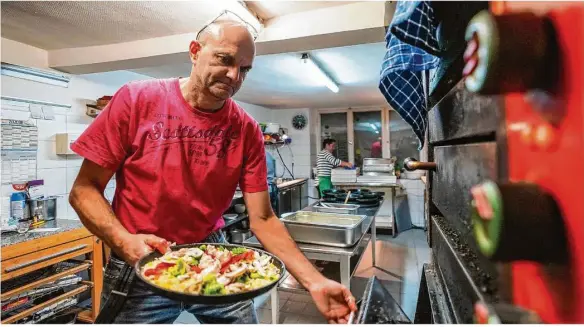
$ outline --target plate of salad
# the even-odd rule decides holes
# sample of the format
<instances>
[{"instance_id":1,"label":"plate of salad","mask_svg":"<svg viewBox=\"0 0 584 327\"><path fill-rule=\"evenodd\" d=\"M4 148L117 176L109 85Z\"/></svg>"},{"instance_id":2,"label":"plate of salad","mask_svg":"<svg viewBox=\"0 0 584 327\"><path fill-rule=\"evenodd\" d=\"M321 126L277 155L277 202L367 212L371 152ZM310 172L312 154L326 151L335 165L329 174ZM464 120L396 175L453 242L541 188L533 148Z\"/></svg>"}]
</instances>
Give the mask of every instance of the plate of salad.
<instances>
[{"instance_id":1,"label":"plate of salad","mask_svg":"<svg viewBox=\"0 0 584 327\"><path fill-rule=\"evenodd\" d=\"M136 275L156 292L174 300L197 304L217 304L232 303L251 299L269 291L276 286L285 273L285 266L280 259L265 251L237 245L213 243L198 243L171 247L167 253L153 252L140 259L136 264Z\"/></svg>"}]
</instances>

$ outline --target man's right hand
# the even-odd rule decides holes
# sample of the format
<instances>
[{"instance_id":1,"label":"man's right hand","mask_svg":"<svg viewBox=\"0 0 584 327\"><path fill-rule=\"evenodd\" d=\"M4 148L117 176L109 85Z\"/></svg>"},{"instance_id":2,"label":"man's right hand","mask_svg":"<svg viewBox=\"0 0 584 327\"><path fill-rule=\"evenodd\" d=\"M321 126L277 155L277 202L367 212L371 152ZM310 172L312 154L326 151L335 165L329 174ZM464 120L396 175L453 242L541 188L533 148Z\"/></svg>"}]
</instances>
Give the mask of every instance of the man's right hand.
<instances>
[{"instance_id":1,"label":"man's right hand","mask_svg":"<svg viewBox=\"0 0 584 327\"><path fill-rule=\"evenodd\" d=\"M133 266L138 260L147 254L157 250L162 253L165 253L170 250L170 242L162 238L149 234L128 234L120 241L120 246L113 250L129 264Z\"/></svg>"}]
</instances>

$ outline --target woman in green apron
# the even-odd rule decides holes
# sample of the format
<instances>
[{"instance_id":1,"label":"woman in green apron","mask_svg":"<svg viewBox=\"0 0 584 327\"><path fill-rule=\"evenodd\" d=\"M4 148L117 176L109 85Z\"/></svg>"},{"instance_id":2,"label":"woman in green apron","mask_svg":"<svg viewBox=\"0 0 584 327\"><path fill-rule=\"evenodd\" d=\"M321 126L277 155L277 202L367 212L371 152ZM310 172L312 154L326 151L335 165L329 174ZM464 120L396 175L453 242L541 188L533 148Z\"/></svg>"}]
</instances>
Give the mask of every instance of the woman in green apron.
<instances>
[{"instance_id":1,"label":"woman in green apron","mask_svg":"<svg viewBox=\"0 0 584 327\"><path fill-rule=\"evenodd\" d=\"M319 183L320 196L322 197L324 191L334 188L331 179L331 173L332 169L340 166L345 167L352 168L353 164L346 162L334 157L332 153L335 151L336 145L336 140L328 138L322 141L322 149L317 156L317 171Z\"/></svg>"}]
</instances>

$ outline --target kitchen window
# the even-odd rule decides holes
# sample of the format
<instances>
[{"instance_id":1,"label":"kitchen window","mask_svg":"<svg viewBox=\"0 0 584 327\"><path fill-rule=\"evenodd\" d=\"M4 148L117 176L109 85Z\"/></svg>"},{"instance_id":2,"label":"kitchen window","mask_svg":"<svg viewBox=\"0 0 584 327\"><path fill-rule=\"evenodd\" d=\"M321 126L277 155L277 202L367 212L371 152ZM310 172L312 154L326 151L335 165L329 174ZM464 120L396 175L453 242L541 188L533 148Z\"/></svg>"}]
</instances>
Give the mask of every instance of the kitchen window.
<instances>
[{"instance_id":1,"label":"kitchen window","mask_svg":"<svg viewBox=\"0 0 584 327\"><path fill-rule=\"evenodd\" d=\"M316 116L317 120L316 147L316 154L321 150L322 140L329 138L337 139L337 149L334 155L342 160L349 161L361 167L364 158L377 157L387 158L395 156L400 164L407 157L419 158L418 141L415 135L409 126L394 110L387 108L371 107L373 108L327 109L319 109Z\"/></svg>"}]
</instances>

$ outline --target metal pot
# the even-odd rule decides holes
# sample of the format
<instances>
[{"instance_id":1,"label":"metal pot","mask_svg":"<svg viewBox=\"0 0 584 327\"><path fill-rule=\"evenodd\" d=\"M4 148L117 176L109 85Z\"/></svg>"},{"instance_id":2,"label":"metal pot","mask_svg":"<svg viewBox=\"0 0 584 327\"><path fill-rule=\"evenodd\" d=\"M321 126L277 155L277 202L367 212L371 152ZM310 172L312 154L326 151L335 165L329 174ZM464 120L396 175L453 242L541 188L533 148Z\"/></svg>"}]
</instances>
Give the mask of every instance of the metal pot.
<instances>
[{"instance_id":1,"label":"metal pot","mask_svg":"<svg viewBox=\"0 0 584 327\"><path fill-rule=\"evenodd\" d=\"M250 228L249 218L247 218L240 221L242 228L246 230Z\"/></svg>"},{"instance_id":2,"label":"metal pot","mask_svg":"<svg viewBox=\"0 0 584 327\"><path fill-rule=\"evenodd\" d=\"M43 220L47 221L56 219L57 215L57 197L49 197L41 199L32 199L28 200L30 211L31 217L35 217L39 220Z\"/></svg>"},{"instance_id":3,"label":"metal pot","mask_svg":"<svg viewBox=\"0 0 584 327\"><path fill-rule=\"evenodd\" d=\"M247 239L253 236L252 232L249 230L232 229L230 233L231 233L231 243L241 244Z\"/></svg>"}]
</instances>

